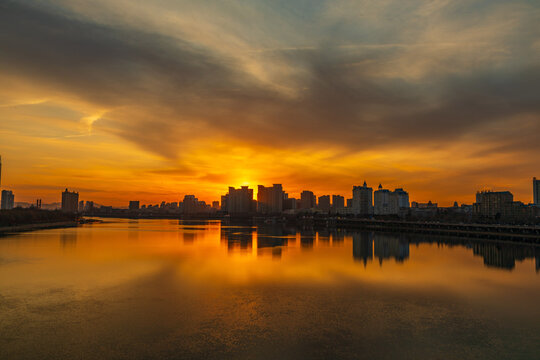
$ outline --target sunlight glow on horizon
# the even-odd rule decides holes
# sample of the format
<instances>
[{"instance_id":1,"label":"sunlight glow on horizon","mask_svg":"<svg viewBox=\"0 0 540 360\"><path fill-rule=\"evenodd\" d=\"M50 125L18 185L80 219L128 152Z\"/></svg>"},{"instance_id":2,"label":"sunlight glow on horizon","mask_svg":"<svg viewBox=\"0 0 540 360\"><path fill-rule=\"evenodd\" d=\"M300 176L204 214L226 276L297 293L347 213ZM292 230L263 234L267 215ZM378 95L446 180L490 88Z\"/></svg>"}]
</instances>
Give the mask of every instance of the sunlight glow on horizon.
<instances>
[{"instance_id":1,"label":"sunlight glow on horizon","mask_svg":"<svg viewBox=\"0 0 540 360\"><path fill-rule=\"evenodd\" d=\"M180 201L188 193L210 203L226 193L229 187L250 186L257 195L257 185L282 184L285 192L296 199L303 190L312 190L317 196L338 194L350 199L353 186L367 182L370 187L405 188L413 202L436 202L443 206L473 202L477 189L510 190L516 200L530 203L532 196L530 181L538 170L540 102L540 48L539 7L531 2L504 3L455 1L427 3L415 0L406 6L396 0L383 3L341 0L316 4L291 2L283 7L257 0L232 4L164 1L159 3L97 0L91 7L83 2L48 0L38 3L19 1L0 6L0 48L0 103L0 155L3 163L1 188L15 191L15 202L58 202L65 187L80 192L80 197L103 205L126 206L129 200L139 200L143 204Z\"/></svg>"}]
</instances>

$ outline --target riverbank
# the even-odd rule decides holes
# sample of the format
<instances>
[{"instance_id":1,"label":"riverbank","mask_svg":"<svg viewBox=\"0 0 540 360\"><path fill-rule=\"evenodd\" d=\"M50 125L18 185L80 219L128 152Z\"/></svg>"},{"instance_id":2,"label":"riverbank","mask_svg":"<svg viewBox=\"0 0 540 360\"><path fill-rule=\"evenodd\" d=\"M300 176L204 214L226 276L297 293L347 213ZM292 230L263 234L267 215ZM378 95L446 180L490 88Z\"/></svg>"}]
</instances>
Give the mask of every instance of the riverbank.
<instances>
[{"instance_id":1,"label":"riverbank","mask_svg":"<svg viewBox=\"0 0 540 360\"><path fill-rule=\"evenodd\" d=\"M40 223L9 226L0 227L0 234L5 234L21 232L33 231L37 230L57 228L74 227L78 226L79 222L77 221L64 221L60 222Z\"/></svg>"},{"instance_id":2,"label":"riverbank","mask_svg":"<svg viewBox=\"0 0 540 360\"><path fill-rule=\"evenodd\" d=\"M355 229L362 229L376 231L390 231L404 233L432 234L439 235L463 236L479 238L504 240L524 242L535 244L540 244L540 227L536 226L493 224L473 224L433 222L417 222L394 220L356 219L338 218L312 218L310 219L304 219L304 224L309 224L313 227Z\"/></svg>"}]
</instances>

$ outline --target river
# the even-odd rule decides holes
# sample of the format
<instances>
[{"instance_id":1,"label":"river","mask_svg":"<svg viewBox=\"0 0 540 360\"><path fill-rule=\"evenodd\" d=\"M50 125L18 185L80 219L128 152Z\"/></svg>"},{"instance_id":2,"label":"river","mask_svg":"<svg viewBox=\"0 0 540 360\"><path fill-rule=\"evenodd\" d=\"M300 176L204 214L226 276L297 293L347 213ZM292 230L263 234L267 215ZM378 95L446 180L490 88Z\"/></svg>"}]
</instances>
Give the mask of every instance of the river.
<instances>
[{"instance_id":1,"label":"river","mask_svg":"<svg viewBox=\"0 0 540 360\"><path fill-rule=\"evenodd\" d=\"M0 359L424 359L540 359L540 248L534 246L409 234L287 228L282 225L223 225L218 221L197 221L105 219L103 223L86 224L81 227L43 230L0 237Z\"/></svg>"}]
</instances>

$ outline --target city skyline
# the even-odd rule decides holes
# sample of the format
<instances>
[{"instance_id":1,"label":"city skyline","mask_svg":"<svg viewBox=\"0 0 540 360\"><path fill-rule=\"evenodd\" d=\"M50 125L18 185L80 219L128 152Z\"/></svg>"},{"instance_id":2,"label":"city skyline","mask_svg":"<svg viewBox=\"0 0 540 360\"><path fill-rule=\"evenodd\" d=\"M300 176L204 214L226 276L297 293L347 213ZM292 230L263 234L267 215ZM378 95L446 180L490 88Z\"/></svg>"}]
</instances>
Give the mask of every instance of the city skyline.
<instances>
[{"instance_id":1,"label":"city skyline","mask_svg":"<svg viewBox=\"0 0 540 360\"><path fill-rule=\"evenodd\" d=\"M85 194L95 202L119 206L136 197L144 202L175 201L185 194L195 193L210 204L229 186L283 183L295 197L306 188L318 194L347 194L353 185L382 183L387 189L403 187L419 202L435 201L442 205L473 202L477 189L511 190L516 200L530 202L530 177L538 175L540 119L540 45L540 14L536 3L524 0L510 3L486 1L385 2L353 1L279 2L249 1L218 2L163 1L158 3L98 0L92 6L79 1L51 0L36 2L20 0L0 4L0 96L0 149L4 168L2 186L13 191L18 201L33 202L38 196L46 203L57 201L57 191L67 186Z\"/></svg>"},{"instance_id":2,"label":"city skyline","mask_svg":"<svg viewBox=\"0 0 540 360\"><path fill-rule=\"evenodd\" d=\"M298 201L298 208L306 208L301 201L304 193L310 193L313 198L313 203L318 205L321 198L328 197L328 203L334 205L334 198L338 197L337 201L353 200L356 189L367 188L371 191L372 196L375 194L376 190L389 191L391 187L382 186L380 182L378 188L368 187L366 180L362 186L352 185L351 198L347 194L325 193L319 193L308 190L303 190L297 193L282 190L283 185L274 183L272 187L267 187L261 184L253 185L248 184L237 187L250 189L252 198L258 203L261 198L259 194L261 190L265 191L269 190L278 185L281 193L290 198ZM129 203L135 200L142 205L153 205L163 203L178 203L182 197L192 197L195 192L187 192L175 195L171 194L165 195L152 201L148 201L137 194L133 197L128 199L127 202L121 197L114 198L112 203L104 203L100 205L112 206L120 208L125 208L129 207ZM515 200L527 204L540 204L540 201L537 199L540 187L540 181L534 176L532 179L532 192L530 187L529 189L531 201L523 201L516 197ZM473 204L477 198L477 194L482 191L508 191L509 189L501 189L483 188L477 190L470 197L474 199L469 202L464 202L454 201L448 204L442 203L442 207L450 207L457 203L466 204ZM221 194L214 199L199 199L211 206L217 202L221 204L223 200L223 190ZM41 205L42 199L38 194L32 194L29 201L23 200L16 201L20 203L32 204L37 200ZM411 203L433 202L437 203L437 199L430 198L429 200L423 201L415 198L409 201L411 195L406 190L407 201ZM63 192L60 201L56 201L58 196L57 191L51 195L54 200L48 201L51 205L56 203L60 205L64 203L63 196ZM88 196L84 200L92 203L100 201ZM394 188L395 192L403 192L403 186ZM1 180L1 161L0 163L0 182ZM285 200L279 195L280 202ZM258 205L256 205L256 210L260 212ZM373 197L371 198L372 206L374 203ZM279 204L282 209L284 202ZM228 186L229 190L235 186ZM65 192L69 191L66 187ZM268 211L261 211L264 213Z\"/></svg>"}]
</instances>

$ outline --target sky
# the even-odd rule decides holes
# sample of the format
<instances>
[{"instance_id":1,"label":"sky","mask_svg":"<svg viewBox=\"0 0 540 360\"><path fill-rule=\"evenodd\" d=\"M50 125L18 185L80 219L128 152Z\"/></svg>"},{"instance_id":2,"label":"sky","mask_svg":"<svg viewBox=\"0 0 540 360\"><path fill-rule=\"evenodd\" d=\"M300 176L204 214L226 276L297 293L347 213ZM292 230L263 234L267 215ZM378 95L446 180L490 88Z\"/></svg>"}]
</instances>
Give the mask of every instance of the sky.
<instances>
[{"instance_id":1,"label":"sky","mask_svg":"<svg viewBox=\"0 0 540 360\"><path fill-rule=\"evenodd\" d=\"M540 177L540 5L539 1L460 0L407 1L397 0L277 0L155 1L131 0L5 0L0 3L0 154L2 158L2 188L13 189L16 201L60 202L60 192L67 187L80 192L80 199L124 207L129 199L149 203L181 200L185 194L195 194L202 200L216 200L232 186L281 183L292 197L307 189L319 195L338 193L351 198L352 186L367 182L371 187L405 188L413 201L433 201L443 205L474 202L477 189L512 190L515 200L532 202L532 176Z\"/></svg>"}]
</instances>

